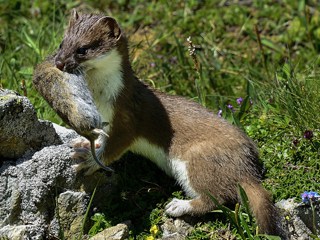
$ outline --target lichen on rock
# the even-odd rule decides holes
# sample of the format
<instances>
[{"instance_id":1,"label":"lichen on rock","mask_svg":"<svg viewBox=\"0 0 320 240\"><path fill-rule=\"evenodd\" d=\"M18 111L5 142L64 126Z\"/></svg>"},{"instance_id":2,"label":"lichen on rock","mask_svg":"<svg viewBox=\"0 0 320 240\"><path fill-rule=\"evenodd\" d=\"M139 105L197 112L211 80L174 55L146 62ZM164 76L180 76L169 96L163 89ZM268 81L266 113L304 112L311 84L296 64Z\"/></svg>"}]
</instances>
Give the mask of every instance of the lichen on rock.
<instances>
[{"instance_id":1,"label":"lichen on rock","mask_svg":"<svg viewBox=\"0 0 320 240\"><path fill-rule=\"evenodd\" d=\"M22 156L28 151L36 151L46 146L61 144L62 142L58 135L56 133L51 122L48 121L38 120L36 113L31 103L26 97L20 96L13 91L0 89L0 159L8 158L11 159L17 159Z\"/></svg>"}]
</instances>

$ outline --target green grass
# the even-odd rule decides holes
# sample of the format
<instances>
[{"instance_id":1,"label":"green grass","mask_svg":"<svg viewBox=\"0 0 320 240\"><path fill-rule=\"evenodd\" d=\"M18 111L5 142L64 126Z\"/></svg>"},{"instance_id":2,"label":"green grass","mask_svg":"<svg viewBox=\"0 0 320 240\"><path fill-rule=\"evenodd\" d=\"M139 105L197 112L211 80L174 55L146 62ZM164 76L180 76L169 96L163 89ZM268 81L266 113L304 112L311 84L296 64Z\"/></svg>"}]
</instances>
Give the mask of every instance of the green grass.
<instances>
[{"instance_id":1,"label":"green grass","mask_svg":"<svg viewBox=\"0 0 320 240\"><path fill-rule=\"evenodd\" d=\"M299 197L304 190L319 191L320 139L319 126L320 82L320 13L316 0L304 1L289 0L279 3L269 0L262 1L256 0L232 4L233 1L176 1L170 2L162 0L148 2L139 0L97 1L8 1L0 0L0 87L12 89L29 98L35 107L39 118L43 118L62 124L61 120L32 87L32 74L34 66L57 48L60 42L70 9L76 7L85 11L102 11L118 19L129 38L133 66L138 76L145 82L171 94L179 94L198 101L216 113L221 108L223 116L246 131L258 144L266 170L266 175L263 183L272 193L275 200L292 197ZM139 239L150 236L149 227L162 223L163 205L177 189L166 189L169 180L159 181L155 174L156 169L151 164L143 164L143 168L132 167L132 172L120 170L119 192L108 203L111 208L104 212L105 222L98 218L94 221L107 225L130 219L139 219L139 223L134 223L134 229L131 234ZM228 219L218 218L197 225L189 239L207 239L213 236L214 229L227 229ZM194 59L189 55L187 39L190 35L194 45L199 68L195 69ZM303 137L306 130L313 131L313 138L309 140ZM240 107L235 101L240 96L245 100ZM150 192L145 189L156 187L160 191ZM119 210L124 206L129 206L126 212ZM231 234L239 236L235 229L231 229ZM233 105L234 111L228 109L227 104Z\"/></svg>"}]
</instances>

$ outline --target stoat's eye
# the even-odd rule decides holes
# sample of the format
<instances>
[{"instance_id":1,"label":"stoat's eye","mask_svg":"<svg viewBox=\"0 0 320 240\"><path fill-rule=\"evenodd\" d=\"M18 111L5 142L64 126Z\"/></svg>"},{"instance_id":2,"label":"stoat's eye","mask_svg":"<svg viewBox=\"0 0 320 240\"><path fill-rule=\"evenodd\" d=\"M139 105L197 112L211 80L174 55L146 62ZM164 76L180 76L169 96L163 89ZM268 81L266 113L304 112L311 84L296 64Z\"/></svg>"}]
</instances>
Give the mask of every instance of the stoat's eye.
<instances>
[{"instance_id":1,"label":"stoat's eye","mask_svg":"<svg viewBox=\"0 0 320 240\"><path fill-rule=\"evenodd\" d=\"M76 54L85 55L87 53L88 49L87 47L81 47L79 48L78 48L76 52L78 53Z\"/></svg>"}]
</instances>

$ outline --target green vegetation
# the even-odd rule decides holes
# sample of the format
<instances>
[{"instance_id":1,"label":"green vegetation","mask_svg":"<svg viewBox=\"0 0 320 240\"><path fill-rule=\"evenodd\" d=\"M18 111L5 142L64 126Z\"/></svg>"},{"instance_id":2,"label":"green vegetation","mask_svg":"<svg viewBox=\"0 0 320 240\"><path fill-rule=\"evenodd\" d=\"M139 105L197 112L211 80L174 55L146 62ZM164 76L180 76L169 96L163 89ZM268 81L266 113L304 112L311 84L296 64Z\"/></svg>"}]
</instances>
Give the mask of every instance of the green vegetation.
<instances>
[{"instance_id":1,"label":"green vegetation","mask_svg":"<svg viewBox=\"0 0 320 240\"><path fill-rule=\"evenodd\" d=\"M216 113L220 110L223 117L244 129L258 144L266 170L264 186L271 191L275 200L292 197L299 197L303 191L319 191L320 173L320 135L319 131L320 117L319 111L320 97L320 14L317 0L289 0L276 2L271 0L233 1L220 0L212 1L144 1L138 0L94 1L42 1L0 0L0 87L12 89L28 97L34 105L40 118L48 119L61 124L61 121L32 87L32 72L35 65L57 48L60 42L70 9L76 7L84 12L101 11L118 19L130 40L133 66L138 76L145 82L171 94L183 95L198 101ZM113 199L109 199L110 210L93 217L93 226L90 234L94 234L102 226L109 226L128 219L137 219L133 224L132 236L136 235L138 239L153 238L162 234L157 225L163 221L163 206L177 189L166 187L174 183L149 163L136 165L127 161L119 163L120 180L119 190ZM212 219L197 224L195 230L190 234L190 239L214 239L217 229L224 229L239 238L241 231L227 228L229 220L217 213ZM188 48L190 44L186 39L190 36L196 54L190 57ZM249 223L248 228L254 233L254 225ZM126 212L120 209L124 206L128 206ZM241 97L242 101L239 105L236 100ZM183 197L179 191L173 194Z\"/></svg>"}]
</instances>

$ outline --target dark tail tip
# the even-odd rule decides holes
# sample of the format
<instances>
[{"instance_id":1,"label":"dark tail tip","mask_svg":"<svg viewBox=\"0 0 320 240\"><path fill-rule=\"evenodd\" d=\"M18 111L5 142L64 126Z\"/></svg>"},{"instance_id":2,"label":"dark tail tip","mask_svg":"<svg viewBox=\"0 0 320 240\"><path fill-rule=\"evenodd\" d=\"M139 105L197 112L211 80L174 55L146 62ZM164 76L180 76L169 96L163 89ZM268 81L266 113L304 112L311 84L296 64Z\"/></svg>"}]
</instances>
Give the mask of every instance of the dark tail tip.
<instances>
[{"instance_id":1,"label":"dark tail tip","mask_svg":"<svg viewBox=\"0 0 320 240\"><path fill-rule=\"evenodd\" d=\"M259 232L265 234L271 235L278 236L282 239L288 239L287 233L284 229L284 227L281 222L281 216L278 211L274 204L272 203L270 194L264 189L260 183L256 182L247 182L240 184L246 193L248 197L250 207L252 212L256 219L259 228Z\"/></svg>"}]
</instances>

